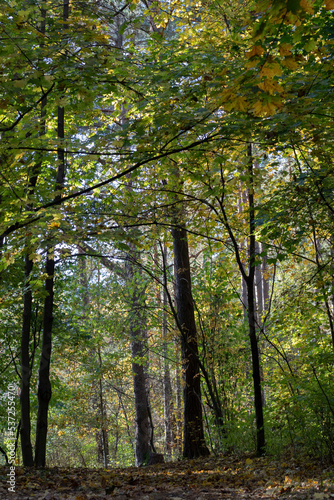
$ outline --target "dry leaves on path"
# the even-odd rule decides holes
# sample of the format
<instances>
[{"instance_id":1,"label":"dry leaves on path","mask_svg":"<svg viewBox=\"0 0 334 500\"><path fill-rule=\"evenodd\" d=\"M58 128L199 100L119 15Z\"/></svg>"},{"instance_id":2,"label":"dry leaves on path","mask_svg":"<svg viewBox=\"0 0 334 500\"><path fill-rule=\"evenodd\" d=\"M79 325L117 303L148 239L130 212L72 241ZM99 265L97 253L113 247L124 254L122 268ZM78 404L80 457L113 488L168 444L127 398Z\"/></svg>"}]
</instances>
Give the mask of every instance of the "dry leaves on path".
<instances>
[{"instance_id":1,"label":"dry leaves on path","mask_svg":"<svg viewBox=\"0 0 334 500\"><path fill-rule=\"evenodd\" d=\"M4 466L0 467L0 498L4 500L97 500L101 499L116 500L249 500L271 500L275 499L288 500L334 500L334 466L305 462L272 460L268 458L226 457L221 456L192 460L183 460L178 462L140 468L112 469L88 469L80 468L72 469L58 468L36 469L17 466L15 472L15 492L8 491L8 478L9 468Z\"/></svg>"}]
</instances>

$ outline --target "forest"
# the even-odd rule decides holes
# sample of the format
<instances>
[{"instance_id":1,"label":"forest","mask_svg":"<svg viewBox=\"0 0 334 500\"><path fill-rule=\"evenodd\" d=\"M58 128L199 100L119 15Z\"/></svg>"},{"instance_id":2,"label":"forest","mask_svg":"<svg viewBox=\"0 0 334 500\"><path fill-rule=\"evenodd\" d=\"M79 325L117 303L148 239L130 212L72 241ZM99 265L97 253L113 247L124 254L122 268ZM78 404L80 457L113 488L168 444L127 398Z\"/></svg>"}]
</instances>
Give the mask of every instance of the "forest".
<instances>
[{"instance_id":1,"label":"forest","mask_svg":"<svg viewBox=\"0 0 334 500\"><path fill-rule=\"evenodd\" d=\"M331 464L334 460L334 101L334 0L0 0L0 398L0 464L40 467L101 468L134 467L248 453L248 468L255 459L299 459Z\"/></svg>"}]
</instances>

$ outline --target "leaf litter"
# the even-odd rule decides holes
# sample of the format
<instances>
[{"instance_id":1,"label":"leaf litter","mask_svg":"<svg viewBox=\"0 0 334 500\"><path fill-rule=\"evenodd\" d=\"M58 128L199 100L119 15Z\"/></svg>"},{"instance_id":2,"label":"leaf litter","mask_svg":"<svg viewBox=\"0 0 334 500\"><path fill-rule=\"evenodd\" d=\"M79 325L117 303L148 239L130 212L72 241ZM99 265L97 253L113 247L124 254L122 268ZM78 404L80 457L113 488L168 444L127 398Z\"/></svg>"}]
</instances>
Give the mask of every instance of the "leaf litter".
<instances>
[{"instance_id":1,"label":"leaf litter","mask_svg":"<svg viewBox=\"0 0 334 500\"><path fill-rule=\"evenodd\" d=\"M269 457L255 458L248 456L221 456L174 462L139 468L134 467L109 469L65 468L56 467L40 469L16 466L16 481L15 492L8 491L8 478L9 467L4 466L0 467L0 498L4 500L97 500L101 499L122 500L268 500L278 499L285 500L334 500L334 464L323 464L309 461L285 460L275 460Z\"/></svg>"}]
</instances>

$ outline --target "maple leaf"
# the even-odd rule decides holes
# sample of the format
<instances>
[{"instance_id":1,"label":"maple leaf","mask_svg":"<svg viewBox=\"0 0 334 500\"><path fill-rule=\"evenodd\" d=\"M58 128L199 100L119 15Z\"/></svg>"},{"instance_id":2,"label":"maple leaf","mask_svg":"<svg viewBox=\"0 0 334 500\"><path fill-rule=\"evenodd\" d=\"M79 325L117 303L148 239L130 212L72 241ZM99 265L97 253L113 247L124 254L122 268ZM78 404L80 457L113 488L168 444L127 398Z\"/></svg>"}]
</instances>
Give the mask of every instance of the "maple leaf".
<instances>
[{"instance_id":1,"label":"maple leaf","mask_svg":"<svg viewBox=\"0 0 334 500\"><path fill-rule=\"evenodd\" d=\"M255 56L262 56L264 52L264 50L262 46L257 44L258 45L254 45L250 51L246 53L246 56L249 58L251 58Z\"/></svg>"},{"instance_id":2,"label":"maple leaf","mask_svg":"<svg viewBox=\"0 0 334 500\"><path fill-rule=\"evenodd\" d=\"M29 254L29 259L35 263L36 262L37 262L41 261L41 255L37 253L33 252Z\"/></svg>"},{"instance_id":3,"label":"maple leaf","mask_svg":"<svg viewBox=\"0 0 334 500\"><path fill-rule=\"evenodd\" d=\"M292 46L291 44L282 43L279 47L279 51L281 56L289 56L291 54Z\"/></svg>"},{"instance_id":4,"label":"maple leaf","mask_svg":"<svg viewBox=\"0 0 334 500\"><path fill-rule=\"evenodd\" d=\"M314 14L314 9L310 2L307 0L300 0L300 7L306 12L310 14Z\"/></svg>"},{"instance_id":5,"label":"maple leaf","mask_svg":"<svg viewBox=\"0 0 334 500\"><path fill-rule=\"evenodd\" d=\"M254 104L253 109L253 111L256 116L270 116L274 114L277 110L277 106L271 102L267 101L258 101Z\"/></svg>"},{"instance_id":6,"label":"maple leaf","mask_svg":"<svg viewBox=\"0 0 334 500\"><path fill-rule=\"evenodd\" d=\"M258 84L258 87L262 90L270 94L271 95L275 93L281 93L283 92L283 88L275 81L271 79L265 79L264 81Z\"/></svg>"},{"instance_id":7,"label":"maple leaf","mask_svg":"<svg viewBox=\"0 0 334 500\"><path fill-rule=\"evenodd\" d=\"M287 68L292 70L298 68L299 64L298 63L294 57L285 57L283 61L282 59L282 65Z\"/></svg>"},{"instance_id":8,"label":"maple leaf","mask_svg":"<svg viewBox=\"0 0 334 500\"><path fill-rule=\"evenodd\" d=\"M225 104L225 109L228 111L234 110L243 112L247 110L249 108L249 104L244 96L234 96L230 101Z\"/></svg>"},{"instance_id":9,"label":"maple leaf","mask_svg":"<svg viewBox=\"0 0 334 500\"><path fill-rule=\"evenodd\" d=\"M263 67L260 72L260 76L263 77L263 76L268 77L281 76L282 72L282 70L281 65L276 62L272 62L274 63L266 63Z\"/></svg>"}]
</instances>

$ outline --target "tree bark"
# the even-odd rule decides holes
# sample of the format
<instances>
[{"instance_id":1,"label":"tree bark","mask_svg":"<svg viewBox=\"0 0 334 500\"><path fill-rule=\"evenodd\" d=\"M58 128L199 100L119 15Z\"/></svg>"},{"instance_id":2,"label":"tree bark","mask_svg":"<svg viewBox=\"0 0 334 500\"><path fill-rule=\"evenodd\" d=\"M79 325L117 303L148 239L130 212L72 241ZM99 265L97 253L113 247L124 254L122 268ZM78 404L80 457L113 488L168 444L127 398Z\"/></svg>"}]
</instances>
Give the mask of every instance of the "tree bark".
<instances>
[{"instance_id":1,"label":"tree bark","mask_svg":"<svg viewBox=\"0 0 334 500\"><path fill-rule=\"evenodd\" d=\"M176 389L176 448L177 452L180 456L182 453L183 430L182 405L182 393L181 376L179 364L180 358L180 349L178 343L176 346L177 360L175 369Z\"/></svg>"},{"instance_id":2,"label":"tree bark","mask_svg":"<svg viewBox=\"0 0 334 500\"><path fill-rule=\"evenodd\" d=\"M145 316L143 312L143 303L144 293L140 279L133 264L130 259L127 264L128 278L128 286L132 290L129 317L129 323L131 342L132 363L135 405L135 458L136 466L141 466L148 463L151 452L151 432L149 415L148 400L146 385L146 379L144 366L145 360Z\"/></svg>"},{"instance_id":3,"label":"tree bark","mask_svg":"<svg viewBox=\"0 0 334 500\"><path fill-rule=\"evenodd\" d=\"M261 267L262 271L262 284L263 292L262 290L263 300L263 305L264 313L268 312L269 306L270 292L269 287L268 268L267 261L267 257L263 255ZM261 245L261 251L265 250L264 249L264 245L262 243Z\"/></svg>"},{"instance_id":4,"label":"tree bark","mask_svg":"<svg viewBox=\"0 0 334 500\"><path fill-rule=\"evenodd\" d=\"M48 419L48 408L52 393L50 378L50 366L52 342L53 309L54 285L54 276L55 264L53 254L53 249L48 249L46 268L47 277L45 283L45 290L47 294L44 303L42 350L39 369L38 388L38 410L36 426L35 461L36 467L45 467L46 459L46 450Z\"/></svg>"},{"instance_id":5,"label":"tree bark","mask_svg":"<svg viewBox=\"0 0 334 500\"><path fill-rule=\"evenodd\" d=\"M262 324L262 317L264 312L263 297L263 284L262 267L261 265L257 265L255 269L255 280L256 296L256 300L257 308L256 306L257 318L257 322L259 326ZM260 249L259 244L257 241L255 244L255 250L256 254L260 254Z\"/></svg>"},{"instance_id":6,"label":"tree bark","mask_svg":"<svg viewBox=\"0 0 334 500\"><path fill-rule=\"evenodd\" d=\"M176 228L172 230L173 239L177 310L178 320L181 330L181 352L184 375L184 388L183 392L184 400L184 425L183 456L186 458L192 458L209 455L209 451L205 443L202 412L200 372L199 366L197 336L194 311L194 306L192 297L190 267L188 243L186 230Z\"/></svg>"},{"instance_id":7,"label":"tree bark","mask_svg":"<svg viewBox=\"0 0 334 500\"><path fill-rule=\"evenodd\" d=\"M246 281L244 276L245 272L245 268L242 259L241 263L244 273L241 273L241 297L244 321L247 321L247 286ZM238 208L238 213L242 213L245 208L243 208L247 201L246 199L247 197L246 193L241 183L239 187ZM240 246L244 249L245 255L247 251L247 240L243 240Z\"/></svg>"},{"instance_id":8,"label":"tree bark","mask_svg":"<svg viewBox=\"0 0 334 500\"><path fill-rule=\"evenodd\" d=\"M165 452L169 459L171 457L173 437L172 420L172 391L170 373L168 358L168 341L167 336L168 332L167 317L167 293L166 289L167 285L166 278L166 273L164 273L163 301L162 315L163 313L162 322L162 337L163 345L164 367L164 419L165 441ZM164 245L164 261L166 264L167 258L167 249Z\"/></svg>"},{"instance_id":9,"label":"tree bark","mask_svg":"<svg viewBox=\"0 0 334 500\"><path fill-rule=\"evenodd\" d=\"M109 444L107 424L107 416L106 409L105 400L103 392L103 378L100 374L99 381L99 406L101 422L100 437L102 453L103 464L106 469L109 464ZM102 360L100 346L98 349L98 359L99 363L100 373L102 373Z\"/></svg>"},{"instance_id":10,"label":"tree bark","mask_svg":"<svg viewBox=\"0 0 334 500\"><path fill-rule=\"evenodd\" d=\"M253 173L252 147L249 143L248 150L248 170L250 186L248 191L249 209L249 263L248 276L246 280L247 286L247 296L248 318L249 335L251 347L254 391L254 399L256 419L257 445L257 455L260 456L265 452L265 436L264 429L263 406L261 387L261 376L259 350L256 329L256 317L254 288L255 280L256 247L255 230L255 211L254 206Z\"/></svg>"},{"instance_id":11,"label":"tree bark","mask_svg":"<svg viewBox=\"0 0 334 500\"><path fill-rule=\"evenodd\" d=\"M26 253L25 260L25 286L23 310L23 318L21 340L21 387L20 398L21 420L21 427L20 431L23 466L32 466L34 462L31 440L30 400L30 382L31 376L30 353L29 347L30 341L32 302L32 292L29 286L29 281L33 266L33 262L29 257Z\"/></svg>"},{"instance_id":12,"label":"tree bark","mask_svg":"<svg viewBox=\"0 0 334 500\"><path fill-rule=\"evenodd\" d=\"M225 187L225 181L222 175L222 180L223 190L221 199L218 200L222 213L225 226L231 239L240 273L247 287L247 318L252 358L252 365L254 392L254 401L256 420L257 448L257 453L260 457L265 451L265 434L264 429L263 406L261 390L261 380L260 361L258 343L256 329L256 323L255 312L256 314L254 287L255 281L256 248L255 227L254 185L252 146L250 143L247 148L248 166L248 225L249 229L248 266L248 274L246 273L239 246L231 227L228 219L224 203Z\"/></svg>"}]
</instances>

